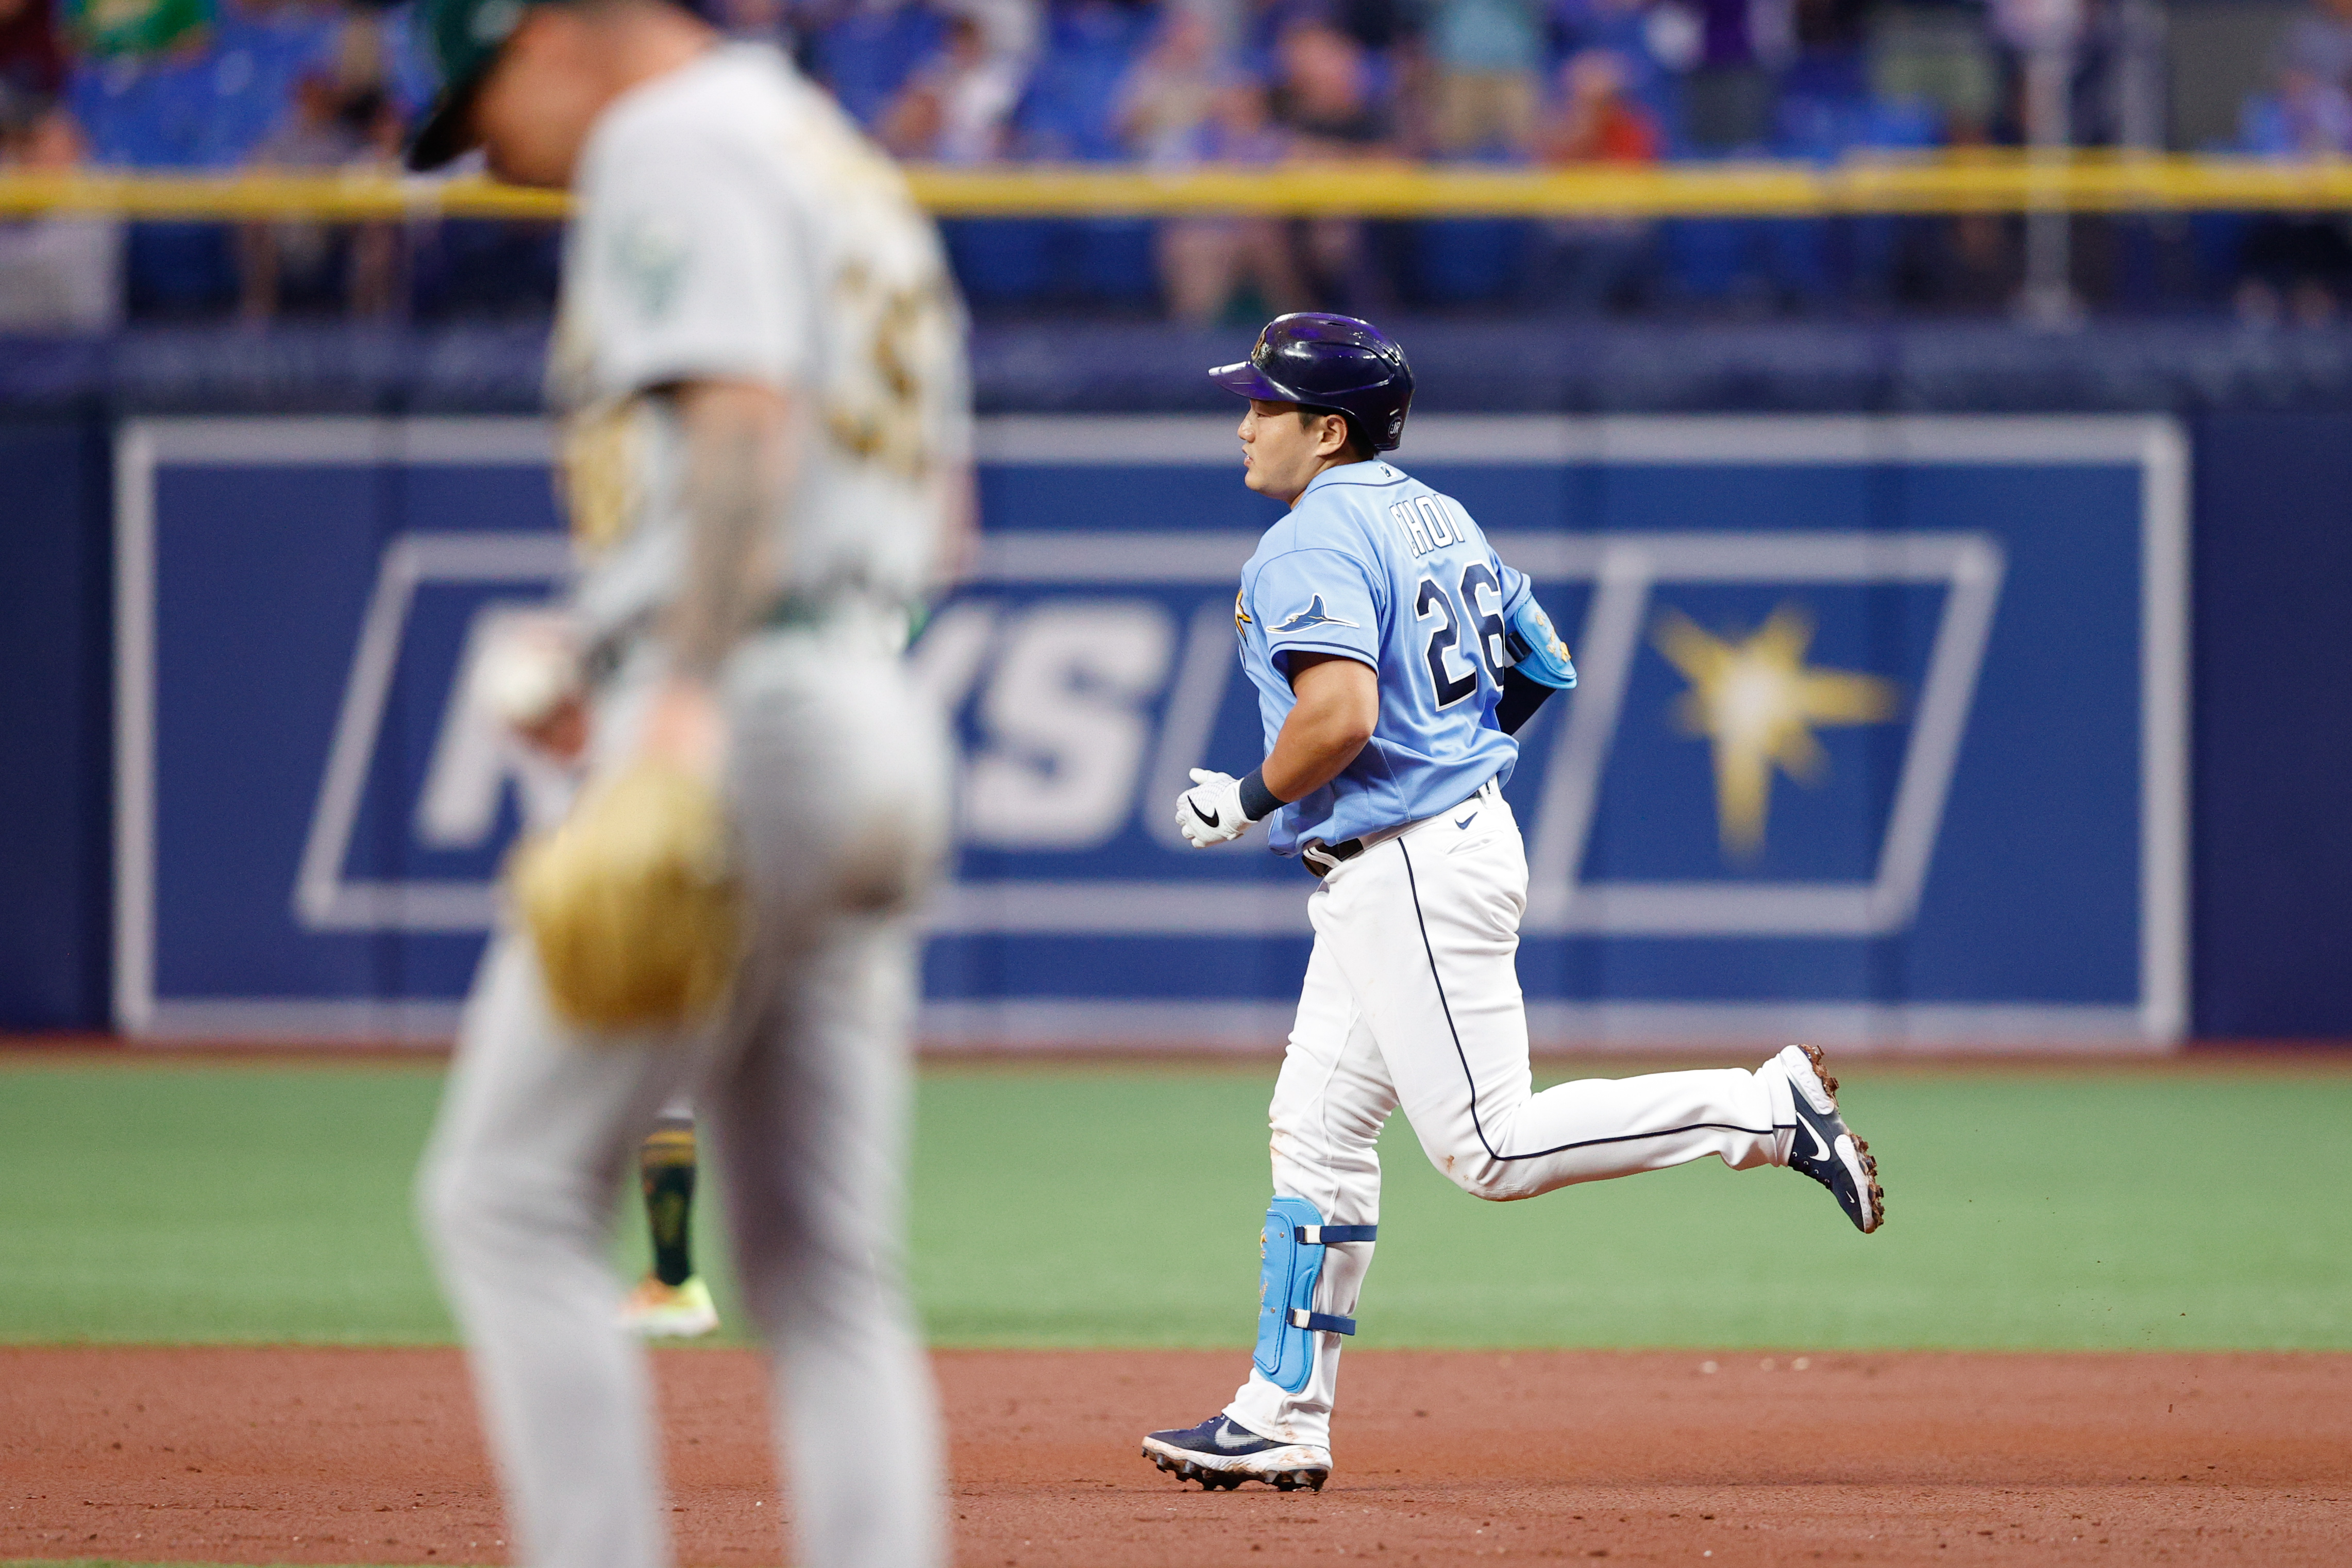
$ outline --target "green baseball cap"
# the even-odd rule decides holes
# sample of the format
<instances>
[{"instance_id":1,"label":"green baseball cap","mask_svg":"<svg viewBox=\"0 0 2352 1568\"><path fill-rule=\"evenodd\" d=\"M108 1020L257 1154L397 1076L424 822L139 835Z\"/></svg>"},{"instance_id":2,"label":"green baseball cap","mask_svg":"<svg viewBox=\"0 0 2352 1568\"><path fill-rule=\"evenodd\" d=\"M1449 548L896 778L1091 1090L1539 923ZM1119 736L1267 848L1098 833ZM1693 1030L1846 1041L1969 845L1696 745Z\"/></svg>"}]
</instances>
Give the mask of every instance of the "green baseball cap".
<instances>
[{"instance_id":1,"label":"green baseball cap","mask_svg":"<svg viewBox=\"0 0 2352 1568\"><path fill-rule=\"evenodd\" d=\"M442 85L426 116L411 139L404 158L408 168L418 172L439 168L476 144L470 120L473 103L501 47L520 25L529 0L421 0L415 14L422 42L439 71Z\"/></svg>"}]
</instances>

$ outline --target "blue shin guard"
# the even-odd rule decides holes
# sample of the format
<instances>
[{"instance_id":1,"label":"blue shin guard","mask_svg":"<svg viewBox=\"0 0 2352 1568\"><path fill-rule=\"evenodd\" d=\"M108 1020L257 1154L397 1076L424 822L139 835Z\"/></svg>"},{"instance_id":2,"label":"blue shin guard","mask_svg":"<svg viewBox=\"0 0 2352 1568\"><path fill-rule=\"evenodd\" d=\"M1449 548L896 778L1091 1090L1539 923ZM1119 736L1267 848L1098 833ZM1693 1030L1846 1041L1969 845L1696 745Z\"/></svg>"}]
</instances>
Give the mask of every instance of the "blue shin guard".
<instances>
[{"instance_id":1,"label":"blue shin guard","mask_svg":"<svg viewBox=\"0 0 2352 1568\"><path fill-rule=\"evenodd\" d=\"M1298 1197L1277 1197L1271 1200L1261 1240L1262 1269L1261 1304L1254 1364L1262 1375L1289 1394L1301 1392L1312 1373L1317 1333L1355 1333L1355 1320L1314 1311L1315 1294L1328 1245L1374 1240L1376 1226L1327 1226L1314 1204Z\"/></svg>"}]
</instances>

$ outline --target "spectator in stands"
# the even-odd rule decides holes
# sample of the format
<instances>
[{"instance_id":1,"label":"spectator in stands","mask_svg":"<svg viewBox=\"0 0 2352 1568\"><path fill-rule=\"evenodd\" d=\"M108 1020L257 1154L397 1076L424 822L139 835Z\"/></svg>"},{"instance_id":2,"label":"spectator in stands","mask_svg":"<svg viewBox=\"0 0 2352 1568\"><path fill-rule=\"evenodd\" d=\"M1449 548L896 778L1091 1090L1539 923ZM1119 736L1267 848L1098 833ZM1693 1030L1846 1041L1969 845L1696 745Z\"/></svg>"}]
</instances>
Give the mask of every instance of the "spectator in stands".
<instances>
[{"instance_id":1,"label":"spectator in stands","mask_svg":"<svg viewBox=\"0 0 2352 1568\"><path fill-rule=\"evenodd\" d=\"M1242 62L1270 76L1276 74L1282 40L1296 28L1314 24L1335 28L1371 54L1391 59L1409 53L1417 45L1425 0L1190 0L1213 5L1213 17L1230 9L1234 26L1219 37L1230 37Z\"/></svg>"},{"instance_id":2,"label":"spectator in stands","mask_svg":"<svg viewBox=\"0 0 2352 1568\"><path fill-rule=\"evenodd\" d=\"M1302 0L1315 5L1316 13L1370 52L1392 57L1413 46L1419 38L1423 7L1421 0Z\"/></svg>"},{"instance_id":3,"label":"spectator in stands","mask_svg":"<svg viewBox=\"0 0 2352 1568\"><path fill-rule=\"evenodd\" d=\"M1391 155L1396 151L1394 119L1391 106L1378 96L1365 47L1349 35L1325 23L1308 22L1293 27L1282 38L1279 50L1281 76L1272 99L1276 120L1288 134L1291 159L1307 162L1361 160ZM1301 225L1307 273L1314 294L1335 308L1362 315L1386 305L1388 291L1370 266L1363 222L1348 218L1314 218Z\"/></svg>"},{"instance_id":4,"label":"spectator in stands","mask_svg":"<svg viewBox=\"0 0 2352 1568\"><path fill-rule=\"evenodd\" d=\"M775 46L789 54L795 53L796 42L790 7L784 0L710 0L708 17L730 37Z\"/></svg>"},{"instance_id":5,"label":"spectator in stands","mask_svg":"<svg viewBox=\"0 0 2352 1568\"><path fill-rule=\"evenodd\" d=\"M58 96L65 83L65 68L53 21L52 0L0 0L0 88L27 101L44 102Z\"/></svg>"},{"instance_id":6,"label":"spectator in stands","mask_svg":"<svg viewBox=\"0 0 2352 1568\"><path fill-rule=\"evenodd\" d=\"M1869 0L1793 0L1790 15L1791 46L1795 53L1784 70L1780 86L1783 92L1839 100L1861 100L1867 93L1864 67Z\"/></svg>"},{"instance_id":7,"label":"spectator in stands","mask_svg":"<svg viewBox=\"0 0 2352 1568\"><path fill-rule=\"evenodd\" d=\"M1169 14L1153 43L1121 80L1115 99L1115 125L1123 148L1131 156L1163 168L1202 163L1271 165L1286 156L1286 140L1272 122L1264 85L1217 66L1213 22L1201 11L1186 8ZM1269 218L1219 215L1163 219L1155 228L1154 246L1161 283L1174 318L1204 325L1221 319L1244 289L1253 290L1259 315L1306 308L1285 225Z\"/></svg>"},{"instance_id":8,"label":"spectator in stands","mask_svg":"<svg viewBox=\"0 0 2352 1568\"><path fill-rule=\"evenodd\" d=\"M1179 9L1168 15L1150 47L1135 62L1118 86L1113 112L1118 140L1130 155L1152 163L1174 164L1193 162L1201 156L1198 142L1220 88L1210 19L1197 10Z\"/></svg>"},{"instance_id":9,"label":"spectator in stands","mask_svg":"<svg viewBox=\"0 0 2352 1568\"><path fill-rule=\"evenodd\" d=\"M0 225L0 333L109 332L120 325L123 311L123 226L116 219L79 215L49 215ZM85 163L86 149L78 123L62 105L37 105L22 95L0 89L0 167L49 174L68 173Z\"/></svg>"},{"instance_id":10,"label":"spectator in stands","mask_svg":"<svg viewBox=\"0 0 2352 1568\"><path fill-rule=\"evenodd\" d=\"M2352 96L2345 83L2293 67L2281 70L2275 93L2249 100L2241 123L2246 151L2267 156L2292 158L2328 158L2352 152Z\"/></svg>"},{"instance_id":11,"label":"spectator in stands","mask_svg":"<svg viewBox=\"0 0 2352 1568\"><path fill-rule=\"evenodd\" d=\"M1302 282L1286 224L1264 216L1220 215L1162 220L1156 234L1157 256L1171 316L1201 325L1218 321L1230 312L1253 319L1311 307L1313 300ZM1194 131L1190 143L1193 159L1227 164L1272 164L1286 156L1288 141L1272 122L1265 88L1252 78L1234 77L1217 89L1208 117Z\"/></svg>"},{"instance_id":12,"label":"spectator in stands","mask_svg":"<svg viewBox=\"0 0 2352 1568\"><path fill-rule=\"evenodd\" d=\"M923 0L807 0L794 8L805 42L802 53L811 72L862 125L878 127L918 66L933 57L941 37L944 18Z\"/></svg>"},{"instance_id":13,"label":"spectator in stands","mask_svg":"<svg viewBox=\"0 0 2352 1568\"><path fill-rule=\"evenodd\" d=\"M240 314L247 322L263 323L277 316L287 292L314 296L329 291L338 256L335 236L325 225L310 220L282 219L241 225L236 237ZM297 79L285 120L256 148L252 162L258 169L313 173L338 169L359 155L362 145L343 118L340 90L333 77L313 70Z\"/></svg>"},{"instance_id":14,"label":"spectator in stands","mask_svg":"<svg viewBox=\"0 0 2352 1568\"><path fill-rule=\"evenodd\" d=\"M1945 146L1980 147L1992 141L2004 94L2004 63L1981 12L1956 6L1907 5L1885 6L1866 22L1865 78L1872 99L1881 106L1905 106L1926 117L1931 139ZM2013 290L2013 237L2005 214L1967 214L1933 220L1907 220L1898 228L1864 226L1856 234L1894 234L1911 249L1916 276L1930 280L1921 286L1950 303L1990 309Z\"/></svg>"},{"instance_id":15,"label":"spectator in stands","mask_svg":"<svg viewBox=\"0 0 2352 1568\"><path fill-rule=\"evenodd\" d=\"M1434 74L1432 139L1438 152L1454 157L1494 152L1523 157L1532 143L1540 97L1540 68L1544 58L1546 0L1436 0L1428 30L1427 49Z\"/></svg>"},{"instance_id":16,"label":"spectator in stands","mask_svg":"<svg viewBox=\"0 0 2352 1568\"><path fill-rule=\"evenodd\" d=\"M1695 151L1715 153L1758 150L1769 137L1777 99L1776 70L1789 60L1793 46L1793 4L1787 0L1660 0L1654 26L1675 11L1696 22L1696 61L1684 82L1685 133Z\"/></svg>"},{"instance_id":17,"label":"spectator in stands","mask_svg":"<svg viewBox=\"0 0 2352 1568\"><path fill-rule=\"evenodd\" d=\"M94 58L152 57L182 47L202 37L214 24L217 11L213 0L58 0L60 16L79 54Z\"/></svg>"},{"instance_id":18,"label":"spectator in stands","mask_svg":"<svg viewBox=\"0 0 2352 1568\"><path fill-rule=\"evenodd\" d=\"M387 221L356 225L351 235L347 287L349 312L356 318L381 319L404 315L407 301L411 240L407 225ZM358 92L343 109L344 120L357 131L361 145L350 166L386 175L401 173L406 125L397 101L379 88Z\"/></svg>"},{"instance_id":19,"label":"spectator in stands","mask_svg":"<svg viewBox=\"0 0 2352 1568\"><path fill-rule=\"evenodd\" d=\"M1937 117L1945 142L1956 145L1980 145L1988 141L2000 99L2002 66L1980 16L1961 9L1905 6L1885 8L1871 19L1864 68L1869 90L1878 100L1925 102Z\"/></svg>"},{"instance_id":20,"label":"spectator in stands","mask_svg":"<svg viewBox=\"0 0 2352 1568\"><path fill-rule=\"evenodd\" d=\"M1544 162L1563 166L1600 163L1640 165L1657 162L1663 140L1654 116L1628 92L1629 68L1623 57L1612 50L1589 48L1571 56L1559 70L1559 96L1538 131L1537 151ZM1649 266L1650 226L1632 219L1562 219L1545 224L1540 232L1546 264L1538 271L1540 291L1549 301L1581 312L1629 306L1640 297Z\"/></svg>"},{"instance_id":21,"label":"spectator in stands","mask_svg":"<svg viewBox=\"0 0 2352 1568\"><path fill-rule=\"evenodd\" d=\"M1670 149L1677 143L1675 127L1680 77L1696 63L1700 48L1699 25L1696 15L1679 5L1655 0L1554 0L1549 26L1556 62L1593 47L1609 50L1622 63L1628 98L1643 106L1660 129L1664 144Z\"/></svg>"},{"instance_id":22,"label":"spectator in stands","mask_svg":"<svg viewBox=\"0 0 2352 1568\"><path fill-rule=\"evenodd\" d=\"M1658 5L1652 0L1553 0L1547 25L1560 58L1592 47L1609 48L1622 56L1632 73L1637 97L1643 95L1649 82L1663 71L1685 69L1696 59L1697 41L1695 30L1679 38L1655 37L1659 30ZM1664 24L1668 33L1683 23L1696 28L1696 18L1685 11Z\"/></svg>"},{"instance_id":23,"label":"spectator in stands","mask_svg":"<svg viewBox=\"0 0 2352 1568\"><path fill-rule=\"evenodd\" d=\"M961 13L947 19L941 49L917 68L884 113L879 137L894 154L904 159L969 164L992 162L1004 154L1009 120L1022 93L1026 73L1020 57L992 48L978 19Z\"/></svg>"},{"instance_id":24,"label":"spectator in stands","mask_svg":"<svg viewBox=\"0 0 2352 1568\"><path fill-rule=\"evenodd\" d=\"M1366 49L1351 37L1325 23L1308 22L1291 28L1282 38L1278 55L1281 74L1274 95L1275 117L1293 134L1295 152L1329 161L1379 156L1393 151L1394 120L1391 106L1377 97Z\"/></svg>"},{"instance_id":25,"label":"spectator in stands","mask_svg":"<svg viewBox=\"0 0 2352 1568\"><path fill-rule=\"evenodd\" d=\"M1018 62L1031 61L1038 52L1043 15L1048 7L1042 0L953 0L953 8L977 21L989 53ZM1141 0L1121 0L1123 4L1137 5Z\"/></svg>"},{"instance_id":26,"label":"spectator in stands","mask_svg":"<svg viewBox=\"0 0 2352 1568\"><path fill-rule=\"evenodd\" d=\"M1615 51L1586 49L1572 56L1559 67L1559 99L1544 120L1538 146L1544 162L1557 165L1601 162L1641 164L1656 162L1662 152L1662 137L1654 115L1629 95L1627 64Z\"/></svg>"},{"instance_id":27,"label":"spectator in stands","mask_svg":"<svg viewBox=\"0 0 2352 1568\"><path fill-rule=\"evenodd\" d=\"M2242 277L2234 302L2242 320L2268 326L2287 316L2305 326L2333 322L2352 281L2352 244L2341 214L2273 214L2249 226L2241 255ZM2316 51L2286 52L2274 93L2249 100L2242 117L2242 140L2249 152L2279 157L2331 158L2352 153L2352 93L2341 80L2321 76L2299 61L2326 62Z\"/></svg>"},{"instance_id":28,"label":"spectator in stands","mask_svg":"<svg viewBox=\"0 0 2352 1568\"><path fill-rule=\"evenodd\" d=\"M2318 0L2293 22L2280 41L2278 66L2282 74L2291 72L2343 89L2352 89L2352 0Z\"/></svg>"},{"instance_id":29,"label":"spectator in stands","mask_svg":"<svg viewBox=\"0 0 2352 1568\"><path fill-rule=\"evenodd\" d=\"M242 225L236 235L240 316L256 324L274 319L289 298L320 303L341 303L355 317L396 315L404 302L408 243L404 225L381 222L341 227L310 220L284 219ZM260 169L314 174L347 170L383 173L397 172L404 127L398 105L382 87L372 83L348 85L321 70L298 78L286 119L257 145L251 162Z\"/></svg>"}]
</instances>

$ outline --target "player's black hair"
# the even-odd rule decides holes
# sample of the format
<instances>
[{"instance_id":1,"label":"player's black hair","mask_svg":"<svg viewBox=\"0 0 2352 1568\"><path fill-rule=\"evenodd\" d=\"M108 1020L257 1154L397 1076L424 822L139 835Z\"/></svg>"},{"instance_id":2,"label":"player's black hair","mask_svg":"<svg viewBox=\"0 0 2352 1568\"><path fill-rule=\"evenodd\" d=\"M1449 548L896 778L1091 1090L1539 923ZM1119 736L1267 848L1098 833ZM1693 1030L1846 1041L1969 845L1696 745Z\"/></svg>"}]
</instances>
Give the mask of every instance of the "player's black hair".
<instances>
[{"instance_id":1,"label":"player's black hair","mask_svg":"<svg viewBox=\"0 0 2352 1568\"><path fill-rule=\"evenodd\" d=\"M1347 450L1353 462L1373 461L1379 453L1370 434L1357 417L1341 409L1300 403L1297 407L1297 413L1302 423L1328 414L1339 415L1345 422L1348 436Z\"/></svg>"}]
</instances>

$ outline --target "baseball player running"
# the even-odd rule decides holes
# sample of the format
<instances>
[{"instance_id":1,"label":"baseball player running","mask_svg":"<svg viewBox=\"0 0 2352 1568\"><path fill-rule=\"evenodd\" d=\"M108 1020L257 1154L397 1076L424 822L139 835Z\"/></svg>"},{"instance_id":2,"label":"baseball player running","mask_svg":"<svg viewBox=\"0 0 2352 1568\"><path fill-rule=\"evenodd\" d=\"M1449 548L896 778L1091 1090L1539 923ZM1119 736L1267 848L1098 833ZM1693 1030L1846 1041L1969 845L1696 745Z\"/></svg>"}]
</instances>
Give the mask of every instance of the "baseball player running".
<instances>
[{"instance_id":1,"label":"baseball player running","mask_svg":"<svg viewBox=\"0 0 2352 1568\"><path fill-rule=\"evenodd\" d=\"M1211 371L1213 381L1251 401L1239 426L1247 487L1290 505L1244 569L1234 613L1244 670L1259 693L1267 755L1243 778L1201 769L1177 802L1177 823L1196 849L1232 843L1262 821L1276 852L1297 856L1322 879L1308 902L1315 939L1271 1113L1274 1197L1265 1221L1258 1338L1247 1380L1222 1412L1194 1427L1150 1433L1142 1451L1161 1469L1214 1490L1251 1480L1319 1490L1333 1468L1329 1437L1341 1338L1350 1333L1379 1221L1378 1134L1402 1107L1432 1163L1471 1195L1501 1201L1717 1155L1734 1169L1788 1165L1822 1183L1865 1234L1884 1217L1874 1160L1843 1122L1818 1051L1790 1045L1760 1067L1575 1082L1532 1092L1525 1013L1513 964L1528 880L1519 831L1502 792L1518 752L1513 735L1575 671L1525 577L1502 561L1462 505L1377 457L1399 444L1413 385L1404 354L1375 327L1347 317L1297 313L1268 324L1247 361Z\"/></svg>"},{"instance_id":2,"label":"baseball player running","mask_svg":"<svg viewBox=\"0 0 2352 1568\"><path fill-rule=\"evenodd\" d=\"M915 951L908 914L945 846L945 737L902 667L908 618L969 496L970 420L960 313L937 239L894 168L773 49L723 42L690 12L660 0L424 0L418 13L446 84L409 156L428 169L478 143L502 179L574 191L550 386L562 412L565 498L583 569L572 600L586 671L586 780L561 824L525 841L508 872L509 910L483 960L419 1188L436 1264L466 1334L520 1560L556 1568L653 1568L670 1560L643 1351L623 1332L606 1244L625 1173L667 1103L690 1090L715 1145L749 1311L772 1346L779 1448L794 1487L795 1561L821 1568L928 1568L945 1558L935 1396L900 1280L903 1134Z\"/></svg>"}]
</instances>

